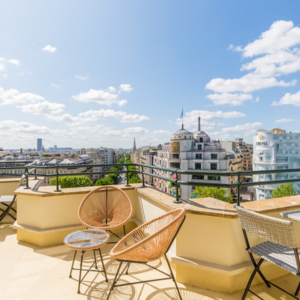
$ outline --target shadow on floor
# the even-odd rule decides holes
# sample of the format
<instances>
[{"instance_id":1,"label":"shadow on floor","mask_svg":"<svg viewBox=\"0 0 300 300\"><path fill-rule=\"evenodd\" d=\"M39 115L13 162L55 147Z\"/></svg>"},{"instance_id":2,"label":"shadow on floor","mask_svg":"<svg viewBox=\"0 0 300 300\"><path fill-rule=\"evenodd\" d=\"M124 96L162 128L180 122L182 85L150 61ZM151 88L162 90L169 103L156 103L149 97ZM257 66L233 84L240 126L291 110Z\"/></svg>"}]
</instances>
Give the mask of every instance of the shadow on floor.
<instances>
[{"instance_id":1,"label":"shadow on floor","mask_svg":"<svg viewBox=\"0 0 300 300\"><path fill-rule=\"evenodd\" d=\"M176 288L168 288L166 289L160 289L150 294L145 300L178 300L179 298ZM181 294L182 300L209 300L216 299L218 298L213 298L200 295L197 293L183 289L179 289Z\"/></svg>"},{"instance_id":2,"label":"shadow on floor","mask_svg":"<svg viewBox=\"0 0 300 300\"><path fill-rule=\"evenodd\" d=\"M1 242L5 241L6 237L10 235L14 235L16 234L16 230L12 228L12 225L14 224L8 223L0 223L0 242Z\"/></svg>"},{"instance_id":3,"label":"shadow on floor","mask_svg":"<svg viewBox=\"0 0 300 300\"><path fill-rule=\"evenodd\" d=\"M108 283L104 281L100 282L92 287L88 290L87 299L90 300L106 300L113 280L112 279L108 281ZM110 296L109 300L133 300L135 297L135 290L133 286L129 285L128 286L116 287L115 287ZM119 280L118 284L123 284L130 283L126 281L121 279L122 280Z\"/></svg>"}]
</instances>

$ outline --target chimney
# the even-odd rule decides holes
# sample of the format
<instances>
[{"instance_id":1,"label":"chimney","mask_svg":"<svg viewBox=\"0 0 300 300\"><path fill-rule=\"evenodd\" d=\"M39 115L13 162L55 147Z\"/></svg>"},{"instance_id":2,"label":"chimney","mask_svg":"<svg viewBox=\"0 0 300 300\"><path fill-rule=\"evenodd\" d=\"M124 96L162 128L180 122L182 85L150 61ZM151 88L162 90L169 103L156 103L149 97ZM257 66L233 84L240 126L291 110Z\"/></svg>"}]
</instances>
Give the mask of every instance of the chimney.
<instances>
[{"instance_id":1,"label":"chimney","mask_svg":"<svg viewBox=\"0 0 300 300\"><path fill-rule=\"evenodd\" d=\"M198 132L202 131L201 130L201 126L200 115L198 118Z\"/></svg>"}]
</instances>

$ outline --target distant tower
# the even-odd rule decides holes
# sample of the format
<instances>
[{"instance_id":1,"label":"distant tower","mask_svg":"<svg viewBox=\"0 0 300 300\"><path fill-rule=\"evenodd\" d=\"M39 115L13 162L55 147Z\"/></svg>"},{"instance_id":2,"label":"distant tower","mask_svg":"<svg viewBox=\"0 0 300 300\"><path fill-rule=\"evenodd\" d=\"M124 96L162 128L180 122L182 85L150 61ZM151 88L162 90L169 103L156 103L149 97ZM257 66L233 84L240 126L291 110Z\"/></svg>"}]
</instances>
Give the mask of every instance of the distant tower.
<instances>
[{"instance_id":1,"label":"distant tower","mask_svg":"<svg viewBox=\"0 0 300 300\"><path fill-rule=\"evenodd\" d=\"M43 139L39 138L37 140L37 151L40 151L42 146L42 140Z\"/></svg>"},{"instance_id":2,"label":"distant tower","mask_svg":"<svg viewBox=\"0 0 300 300\"><path fill-rule=\"evenodd\" d=\"M201 130L201 119L199 115L198 120L198 132L202 131Z\"/></svg>"},{"instance_id":3,"label":"distant tower","mask_svg":"<svg viewBox=\"0 0 300 300\"><path fill-rule=\"evenodd\" d=\"M134 138L133 151L134 154L136 151L136 145L135 138Z\"/></svg>"}]
</instances>

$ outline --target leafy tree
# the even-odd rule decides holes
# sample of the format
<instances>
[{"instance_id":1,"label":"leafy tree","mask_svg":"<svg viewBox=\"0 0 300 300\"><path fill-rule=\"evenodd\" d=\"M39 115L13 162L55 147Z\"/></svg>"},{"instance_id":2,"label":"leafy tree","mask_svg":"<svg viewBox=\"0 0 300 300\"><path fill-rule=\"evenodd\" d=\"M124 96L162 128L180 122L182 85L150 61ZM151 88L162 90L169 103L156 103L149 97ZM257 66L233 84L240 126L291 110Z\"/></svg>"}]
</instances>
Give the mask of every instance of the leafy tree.
<instances>
[{"instance_id":1,"label":"leafy tree","mask_svg":"<svg viewBox=\"0 0 300 300\"><path fill-rule=\"evenodd\" d=\"M108 176L109 177L102 178L96 181L95 186L110 185L114 185L114 182L112 178Z\"/></svg>"},{"instance_id":2,"label":"leafy tree","mask_svg":"<svg viewBox=\"0 0 300 300\"><path fill-rule=\"evenodd\" d=\"M226 196L227 191L225 189L213 187L206 187L198 186L194 189L196 190L191 194L191 197L196 198L201 198L210 197L223 201L231 203L232 201L232 195L228 196Z\"/></svg>"},{"instance_id":3,"label":"leafy tree","mask_svg":"<svg viewBox=\"0 0 300 300\"><path fill-rule=\"evenodd\" d=\"M141 181L138 177L137 174L134 174L129 180L129 184L136 183L141 183Z\"/></svg>"},{"instance_id":4,"label":"leafy tree","mask_svg":"<svg viewBox=\"0 0 300 300\"><path fill-rule=\"evenodd\" d=\"M110 174L106 177L110 177L114 182L114 184L116 184L118 180L118 175L114 173Z\"/></svg>"},{"instance_id":5,"label":"leafy tree","mask_svg":"<svg viewBox=\"0 0 300 300\"><path fill-rule=\"evenodd\" d=\"M65 176L59 177L59 186L60 184L61 188L65 188L80 187L91 186L92 182L93 181L86 176L82 175L76 175L74 176ZM56 178L51 178L50 181L50 185L56 185L57 181Z\"/></svg>"},{"instance_id":6,"label":"leafy tree","mask_svg":"<svg viewBox=\"0 0 300 300\"><path fill-rule=\"evenodd\" d=\"M282 184L275 189L272 193L272 197L275 198L277 198L289 196L293 196L297 195L297 192L295 190L293 185L289 183L285 184Z\"/></svg>"}]
</instances>

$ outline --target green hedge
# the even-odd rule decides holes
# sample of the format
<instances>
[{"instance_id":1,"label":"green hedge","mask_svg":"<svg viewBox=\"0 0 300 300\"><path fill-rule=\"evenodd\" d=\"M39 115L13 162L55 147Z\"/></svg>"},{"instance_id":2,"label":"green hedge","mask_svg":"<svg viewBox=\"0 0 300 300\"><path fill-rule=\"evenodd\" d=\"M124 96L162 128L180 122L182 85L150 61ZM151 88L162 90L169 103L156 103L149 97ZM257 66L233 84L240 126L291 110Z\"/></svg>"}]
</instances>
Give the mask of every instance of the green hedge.
<instances>
[{"instance_id":1,"label":"green hedge","mask_svg":"<svg viewBox=\"0 0 300 300\"><path fill-rule=\"evenodd\" d=\"M63 188L82 187L91 186L93 181L86 176L82 175L76 175L74 176L65 176L59 177L59 185ZM56 178L51 178L50 181L50 185L56 185L57 181Z\"/></svg>"},{"instance_id":2,"label":"green hedge","mask_svg":"<svg viewBox=\"0 0 300 300\"><path fill-rule=\"evenodd\" d=\"M95 186L110 185L114 185L115 183L113 179L109 176L106 176L108 177L102 178L96 181Z\"/></svg>"}]
</instances>

